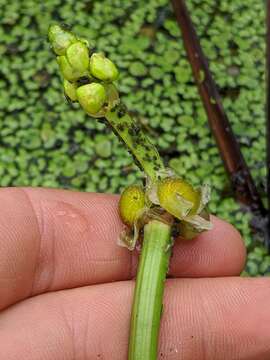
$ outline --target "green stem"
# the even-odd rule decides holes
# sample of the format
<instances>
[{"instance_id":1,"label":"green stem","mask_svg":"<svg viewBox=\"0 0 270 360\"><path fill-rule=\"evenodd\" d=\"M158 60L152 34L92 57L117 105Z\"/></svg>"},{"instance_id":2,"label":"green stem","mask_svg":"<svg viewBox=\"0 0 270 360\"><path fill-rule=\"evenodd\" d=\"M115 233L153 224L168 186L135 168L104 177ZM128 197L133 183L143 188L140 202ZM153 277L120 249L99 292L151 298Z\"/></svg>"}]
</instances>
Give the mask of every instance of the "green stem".
<instances>
[{"instance_id":1,"label":"green stem","mask_svg":"<svg viewBox=\"0 0 270 360\"><path fill-rule=\"evenodd\" d=\"M141 252L134 296L131 320L129 351L129 360L156 360L157 358L159 329L162 310L162 303L165 280L171 252L171 226L160 221L152 220L144 227L144 236L142 252Z\"/></svg>"},{"instance_id":2,"label":"green stem","mask_svg":"<svg viewBox=\"0 0 270 360\"><path fill-rule=\"evenodd\" d=\"M164 165L157 150L150 140L145 134L141 128L132 118L120 104L113 110L107 112L105 116L108 122L116 134L126 145L133 156L137 163L144 172L150 177L152 181L156 182L158 172L164 171Z\"/></svg>"}]
</instances>

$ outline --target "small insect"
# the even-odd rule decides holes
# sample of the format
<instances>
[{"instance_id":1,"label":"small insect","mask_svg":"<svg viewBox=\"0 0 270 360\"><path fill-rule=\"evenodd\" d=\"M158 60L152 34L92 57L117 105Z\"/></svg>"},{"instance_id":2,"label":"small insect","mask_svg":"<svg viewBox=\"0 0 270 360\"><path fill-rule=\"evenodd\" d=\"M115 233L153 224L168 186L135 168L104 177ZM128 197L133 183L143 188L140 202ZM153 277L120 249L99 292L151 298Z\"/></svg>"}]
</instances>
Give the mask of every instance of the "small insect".
<instances>
[{"instance_id":1,"label":"small insect","mask_svg":"<svg viewBox=\"0 0 270 360\"><path fill-rule=\"evenodd\" d=\"M96 52L95 48L89 48L88 51L90 57Z\"/></svg>"},{"instance_id":2,"label":"small insect","mask_svg":"<svg viewBox=\"0 0 270 360\"><path fill-rule=\"evenodd\" d=\"M140 132L141 129L140 128L138 125L132 124L129 128L128 133L132 136L137 137Z\"/></svg>"},{"instance_id":3,"label":"small insect","mask_svg":"<svg viewBox=\"0 0 270 360\"><path fill-rule=\"evenodd\" d=\"M88 84L91 82L89 77L85 76L81 77L77 80L78 87L79 86L80 86Z\"/></svg>"},{"instance_id":4,"label":"small insect","mask_svg":"<svg viewBox=\"0 0 270 360\"><path fill-rule=\"evenodd\" d=\"M71 104L76 103L75 99L74 101L72 100L64 93L65 98L67 101L67 102Z\"/></svg>"},{"instance_id":5,"label":"small insect","mask_svg":"<svg viewBox=\"0 0 270 360\"><path fill-rule=\"evenodd\" d=\"M121 102L118 106L118 110L117 114L120 119L122 117L126 114L127 110L126 106L122 103Z\"/></svg>"},{"instance_id":6,"label":"small insect","mask_svg":"<svg viewBox=\"0 0 270 360\"><path fill-rule=\"evenodd\" d=\"M113 112L115 112L117 108L117 105L116 105L112 107L110 111Z\"/></svg>"},{"instance_id":7,"label":"small insect","mask_svg":"<svg viewBox=\"0 0 270 360\"><path fill-rule=\"evenodd\" d=\"M126 129L125 128L123 124L119 124L116 126L118 131L122 132Z\"/></svg>"},{"instance_id":8,"label":"small insect","mask_svg":"<svg viewBox=\"0 0 270 360\"><path fill-rule=\"evenodd\" d=\"M63 30L70 31L71 29L71 25L68 24L63 22L63 23L60 24L60 25Z\"/></svg>"}]
</instances>

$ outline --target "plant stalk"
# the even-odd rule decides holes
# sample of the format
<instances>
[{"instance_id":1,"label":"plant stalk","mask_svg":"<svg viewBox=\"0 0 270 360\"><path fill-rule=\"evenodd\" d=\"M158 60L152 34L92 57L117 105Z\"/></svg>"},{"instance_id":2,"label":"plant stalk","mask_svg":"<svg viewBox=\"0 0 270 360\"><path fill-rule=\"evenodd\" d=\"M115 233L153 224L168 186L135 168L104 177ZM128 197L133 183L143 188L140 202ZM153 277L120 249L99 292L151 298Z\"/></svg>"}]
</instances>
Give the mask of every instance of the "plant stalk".
<instances>
[{"instance_id":1,"label":"plant stalk","mask_svg":"<svg viewBox=\"0 0 270 360\"><path fill-rule=\"evenodd\" d=\"M266 39L266 87L267 91L266 102L266 139L267 157L266 161L267 175L267 189L268 211L268 232L270 235L270 0L267 0L266 7L266 26L267 30ZM270 242L268 242L268 249L270 253Z\"/></svg>"},{"instance_id":2,"label":"plant stalk","mask_svg":"<svg viewBox=\"0 0 270 360\"><path fill-rule=\"evenodd\" d=\"M144 226L144 237L142 251L140 257L138 269L131 317L129 351L128 360L157 360L159 330L162 311L162 304L165 280L170 258L172 245L171 234L171 226L160 221L152 220Z\"/></svg>"},{"instance_id":3,"label":"plant stalk","mask_svg":"<svg viewBox=\"0 0 270 360\"><path fill-rule=\"evenodd\" d=\"M247 206L252 213L251 226L261 237L270 251L270 222L267 220L270 219L270 214L267 218L267 210L266 210L249 168L244 158L239 145L224 109L221 98L214 80L210 71L207 59L200 44L196 31L194 27L187 7L184 0L171 0L179 27L181 31L184 45L193 73L203 105L208 116L208 122L217 144L226 170L229 176L234 193L238 201ZM268 167L269 165L270 153L269 146L268 149ZM268 191L270 192L270 185L268 185ZM267 4L269 10L269 0Z\"/></svg>"},{"instance_id":4,"label":"plant stalk","mask_svg":"<svg viewBox=\"0 0 270 360\"><path fill-rule=\"evenodd\" d=\"M157 173L165 170L164 165L157 150L153 145L147 135L144 133L139 124L136 123L126 110L121 109L121 102L115 109L107 112L105 116L108 123L114 132L121 141L123 141L125 146L126 146L133 157L135 162L146 174L154 183L157 179Z\"/></svg>"},{"instance_id":5,"label":"plant stalk","mask_svg":"<svg viewBox=\"0 0 270 360\"><path fill-rule=\"evenodd\" d=\"M201 46L186 5L184 0L171 0L179 27L182 33L183 43L197 84L201 99L207 114L209 124L217 144L226 169L230 178L235 193L238 200L248 206L255 213L265 216L266 212L258 191L249 169L242 154L239 144L235 136L223 107L220 95L209 68L208 63Z\"/></svg>"}]
</instances>

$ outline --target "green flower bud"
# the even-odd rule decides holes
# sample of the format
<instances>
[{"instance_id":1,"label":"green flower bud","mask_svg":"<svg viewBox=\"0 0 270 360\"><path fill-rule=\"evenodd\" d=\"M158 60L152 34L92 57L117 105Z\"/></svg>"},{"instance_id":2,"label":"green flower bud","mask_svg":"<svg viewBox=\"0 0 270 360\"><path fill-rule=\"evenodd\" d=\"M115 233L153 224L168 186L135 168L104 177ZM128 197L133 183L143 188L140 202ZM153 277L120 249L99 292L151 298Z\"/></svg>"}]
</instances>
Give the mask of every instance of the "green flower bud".
<instances>
[{"instance_id":1,"label":"green flower bud","mask_svg":"<svg viewBox=\"0 0 270 360\"><path fill-rule=\"evenodd\" d=\"M73 82L77 81L80 77L87 76L87 71L82 72L80 71L76 71L70 64L66 56L58 56L57 59L58 65L59 63L60 70L62 74L65 79L71 82Z\"/></svg>"},{"instance_id":2,"label":"green flower bud","mask_svg":"<svg viewBox=\"0 0 270 360\"><path fill-rule=\"evenodd\" d=\"M181 179L177 178L166 178L158 183L157 195L161 206L162 207L171 214L180 220L190 216L194 215L198 209L200 204L201 196L200 192L196 190L189 184Z\"/></svg>"},{"instance_id":3,"label":"green flower bud","mask_svg":"<svg viewBox=\"0 0 270 360\"><path fill-rule=\"evenodd\" d=\"M145 195L142 187L137 185L131 185L126 188L121 195L119 206L120 214L122 221L128 225L133 225L143 212L145 208Z\"/></svg>"},{"instance_id":4,"label":"green flower bud","mask_svg":"<svg viewBox=\"0 0 270 360\"><path fill-rule=\"evenodd\" d=\"M77 42L69 46L66 51L66 56L69 63L75 71L80 72L78 73L83 73L88 70L89 64L89 52L87 47L83 42L79 41L77 41Z\"/></svg>"},{"instance_id":5,"label":"green flower bud","mask_svg":"<svg viewBox=\"0 0 270 360\"><path fill-rule=\"evenodd\" d=\"M194 238L203 231L211 229L212 226L211 226L209 213L204 209L199 215L200 216L202 220L204 220L209 223L208 226L203 227L198 226L198 223L196 224L197 226L194 226L194 224L187 221L181 221L181 223L179 225L180 231L180 235L182 238L183 239L187 240L191 240ZM206 225L206 223L203 224Z\"/></svg>"},{"instance_id":6,"label":"green flower bud","mask_svg":"<svg viewBox=\"0 0 270 360\"><path fill-rule=\"evenodd\" d=\"M119 101L119 94L117 88L112 84L104 84L108 101L107 111L112 109Z\"/></svg>"},{"instance_id":7,"label":"green flower bud","mask_svg":"<svg viewBox=\"0 0 270 360\"><path fill-rule=\"evenodd\" d=\"M95 116L102 108L107 99L106 92L104 86L98 83L91 83L79 87L76 92L77 94L77 98L80 104L85 111L90 115L91 115Z\"/></svg>"},{"instance_id":8,"label":"green flower bud","mask_svg":"<svg viewBox=\"0 0 270 360\"><path fill-rule=\"evenodd\" d=\"M58 55L57 60L61 73L66 80L73 82L77 80L77 75L76 73L69 63L66 57L67 56L59 56Z\"/></svg>"},{"instance_id":9,"label":"green flower bud","mask_svg":"<svg viewBox=\"0 0 270 360\"><path fill-rule=\"evenodd\" d=\"M73 43L77 41L76 37L71 33L68 31L63 29L58 25L51 25L49 28L48 34L49 40L53 48L54 52L58 55L65 55L65 53L68 47Z\"/></svg>"},{"instance_id":10,"label":"green flower bud","mask_svg":"<svg viewBox=\"0 0 270 360\"><path fill-rule=\"evenodd\" d=\"M65 79L64 80L64 91L66 95L71 101L75 101L77 100L77 96L76 92L77 86L75 83L72 83Z\"/></svg>"},{"instance_id":11,"label":"green flower bud","mask_svg":"<svg viewBox=\"0 0 270 360\"><path fill-rule=\"evenodd\" d=\"M91 56L90 61L90 71L93 76L103 81L113 81L117 79L118 75L118 71L116 67L113 62L100 53L96 53Z\"/></svg>"},{"instance_id":12,"label":"green flower bud","mask_svg":"<svg viewBox=\"0 0 270 360\"><path fill-rule=\"evenodd\" d=\"M88 40L84 38L80 37L77 37L77 39L86 45L89 50L90 46L90 45Z\"/></svg>"}]
</instances>

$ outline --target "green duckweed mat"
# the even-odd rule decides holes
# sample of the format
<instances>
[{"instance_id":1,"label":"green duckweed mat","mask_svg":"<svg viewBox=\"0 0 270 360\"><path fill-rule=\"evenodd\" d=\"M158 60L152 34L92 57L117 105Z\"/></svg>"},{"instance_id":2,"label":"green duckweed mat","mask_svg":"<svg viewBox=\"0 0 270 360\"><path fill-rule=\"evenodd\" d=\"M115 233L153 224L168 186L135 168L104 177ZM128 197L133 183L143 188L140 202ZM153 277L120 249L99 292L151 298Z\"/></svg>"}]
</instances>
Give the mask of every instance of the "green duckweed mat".
<instances>
[{"instance_id":1,"label":"green duckweed mat","mask_svg":"<svg viewBox=\"0 0 270 360\"><path fill-rule=\"evenodd\" d=\"M216 146L209 129L205 113L201 103L183 47L180 32L174 20L170 3L164 0L98 0L94 1L56 0L36 1L32 0L16 1L0 0L0 186L41 186L102 192L119 193L124 186L140 181L141 175L117 139L101 124L84 114L77 106L68 104L63 95L55 59L46 40L47 27L53 22L63 22L72 26L75 32L91 40L92 46L104 51L118 65L121 75L118 83L123 98L129 109L147 131L167 162L179 175L183 175L195 185L208 181L212 187L211 211L235 225L244 238L249 252L246 273L255 276L259 274L270 274L270 256L249 229L250 214L244 212L235 201ZM188 6L224 102L224 106L259 189L264 197L266 184L265 149L265 15L264 2L260 0L187 0Z\"/></svg>"}]
</instances>

